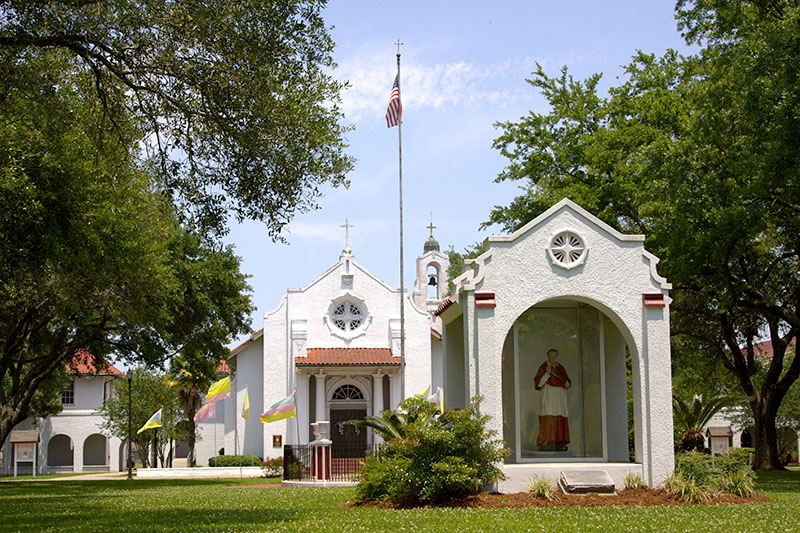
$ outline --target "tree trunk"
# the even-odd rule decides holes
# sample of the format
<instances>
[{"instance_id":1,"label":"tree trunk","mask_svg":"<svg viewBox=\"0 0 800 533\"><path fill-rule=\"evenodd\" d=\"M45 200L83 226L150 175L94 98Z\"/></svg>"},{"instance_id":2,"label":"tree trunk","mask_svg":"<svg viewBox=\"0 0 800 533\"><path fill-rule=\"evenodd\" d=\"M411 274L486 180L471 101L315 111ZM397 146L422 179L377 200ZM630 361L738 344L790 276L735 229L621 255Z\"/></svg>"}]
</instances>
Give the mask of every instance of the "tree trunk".
<instances>
[{"instance_id":1,"label":"tree trunk","mask_svg":"<svg viewBox=\"0 0 800 533\"><path fill-rule=\"evenodd\" d=\"M192 412L189 418L189 436L188 440L189 450L187 461L189 467L195 466L195 453L196 431L196 424L194 420L195 413Z\"/></svg>"},{"instance_id":2,"label":"tree trunk","mask_svg":"<svg viewBox=\"0 0 800 533\"><path fill-rule=\"evenodd\" d=\"M753 402L754 428L754 449L753 470L760 471L785 470L779 458L777 443L777 431L776 426L777 406L772 407L773 394L768 393L761 397L759 402Z\"/></svg>"}]
</instances>

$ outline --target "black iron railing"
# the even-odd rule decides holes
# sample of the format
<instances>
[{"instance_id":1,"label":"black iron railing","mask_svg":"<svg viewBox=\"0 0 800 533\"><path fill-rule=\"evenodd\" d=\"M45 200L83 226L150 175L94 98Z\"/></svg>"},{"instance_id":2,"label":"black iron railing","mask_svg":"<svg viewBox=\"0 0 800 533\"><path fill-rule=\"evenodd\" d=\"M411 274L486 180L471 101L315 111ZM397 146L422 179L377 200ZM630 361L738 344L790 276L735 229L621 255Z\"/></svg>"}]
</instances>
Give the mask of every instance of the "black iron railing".
<instances>
[{"instance_id":1,"label":"black iron railing","mask_svg":"<svg viewBox=\"0 0 800 533\"><path fill-rule=\"evenodd\" d=\"M352 481L355 473L362 467L364 461L367 456L375 456L378 452L378 446L361 444L349 445L334 443L331 448L330 481ZM313 453L314 447L307 445L284 445L284 463L283 480L314 481L313 462Z\"/></svg>"}]
</instances>

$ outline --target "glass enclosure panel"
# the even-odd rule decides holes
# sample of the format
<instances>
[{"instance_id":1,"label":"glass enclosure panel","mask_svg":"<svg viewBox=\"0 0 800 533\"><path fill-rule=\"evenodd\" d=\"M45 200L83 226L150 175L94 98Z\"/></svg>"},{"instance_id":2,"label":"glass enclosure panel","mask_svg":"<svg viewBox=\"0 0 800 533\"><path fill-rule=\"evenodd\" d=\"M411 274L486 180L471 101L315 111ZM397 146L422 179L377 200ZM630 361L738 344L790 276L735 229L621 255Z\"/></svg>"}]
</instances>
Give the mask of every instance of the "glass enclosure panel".
<instances>
[{"instance_id":1,"label":"glass enclosure panel","mask_svg":"<svg viewBox=\"0 0 800 533\"><path fill-rule=\"evenodd\" d=\"M600 313L591 307L577 304L571 307L533 307L520 317L505 342L503 368L504 435L517 460L563 460L571 458L603 457L603 425ZM511 400L512 384L516 386L517 395ZM509 365L508 360L513 351L515 364Z\"/></svg>"}]
</instances>

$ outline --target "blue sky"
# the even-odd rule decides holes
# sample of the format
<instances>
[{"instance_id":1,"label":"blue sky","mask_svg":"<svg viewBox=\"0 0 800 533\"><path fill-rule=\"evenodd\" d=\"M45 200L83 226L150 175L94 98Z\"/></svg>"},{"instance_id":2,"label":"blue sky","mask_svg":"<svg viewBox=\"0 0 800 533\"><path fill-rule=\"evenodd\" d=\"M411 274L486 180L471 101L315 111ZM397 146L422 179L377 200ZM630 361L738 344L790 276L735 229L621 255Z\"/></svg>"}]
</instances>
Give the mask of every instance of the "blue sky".
<instances>
[{"instance_id":1,"label":"blue sky","mask_svg":"<svg viewBox=\"0 0 800 533\"><path fill-rule=\"evenodd\" d=\"M636 50L659 54L670 48L688 52L676 27L673 2L637 1L592 2L576 1L386 2L359 0L332 0L323 14L336 44L334 77L351 83L341 102L348 123L356 128L348 134L349 153L357 159L349 189L326 189L318 210L296 216L285 234L289 244L272 243L262 225L252 222L234 226L226 242L234 243L253 288L253 330L262 327L263 313L276 307L287 288L303 287L337 261L344 244L344 220L349 216L351 245L356 260L392 286L399 286L398 128L387 129L384 117L396 68L396 39L402 40L403 168L405 287L413 287L416 257L421 253L431 215L443 250L452 245L458 250L500 231L498 227L478 231L493 205L507 205L518 192L518 184L492 182L507 162L490 144L499 134L494 122L516 120L530 111L547 112L543 98L526 82L538 61L549 75L557 75L564 64L578 80L597 72L603 73L602 90L616 83Z\"/></svg>"}]
</instances>

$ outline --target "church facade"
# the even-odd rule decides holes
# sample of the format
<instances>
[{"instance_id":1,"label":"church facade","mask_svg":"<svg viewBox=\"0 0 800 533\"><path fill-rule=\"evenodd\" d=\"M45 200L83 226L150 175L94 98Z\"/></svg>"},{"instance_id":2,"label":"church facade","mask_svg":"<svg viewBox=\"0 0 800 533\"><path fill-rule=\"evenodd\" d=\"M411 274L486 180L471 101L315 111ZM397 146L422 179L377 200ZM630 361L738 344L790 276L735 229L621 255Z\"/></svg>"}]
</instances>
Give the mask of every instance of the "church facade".
<instances>
[{"instance_id":1,"label":"church facade","mask_svg":"<svg viewBox=\"0 0 800 533\"><path fill-rule=\"evenodd\" d=\"M355 428L346 421L380 414L384 410L395 409L404 397L421 393L443 377L432 370L432 353L441 354L440 335L431 329L432 311L441 303L437 293L429 299L428 282L436 287L447 266L447 258L438 251L438 243L418 259L419 278L412 293L403 295L403 313L405 325L405 347L401 350L401 293L358 263L347 245L336 263L302 289L288 289L277 307L265 314L263 327L230 354L229 364L236 369L233 384L237 405L242 406L246 394L249 398L251 412L258 413L294 392L297 417L266 424L247 423L239 416L226 416L226 450L238 449L232 439L240 439L242 453L268 457L281 456L284 444L305 444L314 439L311 422L330 421L330 438L339 446L365 447L377 442L370 429ZM433 280L428 274L428 264L433 265ZM405 351L405 374L400 372Z\"/></svg>"}]
</instances>

